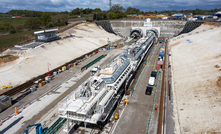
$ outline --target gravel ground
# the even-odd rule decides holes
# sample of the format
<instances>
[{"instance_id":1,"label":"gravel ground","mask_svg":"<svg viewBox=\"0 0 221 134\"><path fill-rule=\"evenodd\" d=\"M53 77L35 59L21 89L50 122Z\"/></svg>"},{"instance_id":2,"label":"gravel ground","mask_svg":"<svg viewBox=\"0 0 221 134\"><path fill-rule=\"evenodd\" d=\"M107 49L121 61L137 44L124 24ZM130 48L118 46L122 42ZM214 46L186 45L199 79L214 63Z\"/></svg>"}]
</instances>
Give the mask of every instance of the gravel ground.
<instances>
[{"instance_id":1,"label":"gravel ground","mask_svg":"<svg viewBox=\"0 0 221 134\"><path fill-rule=\"evenodd\" d=\"M221 81L220 75L221 67L221 48L220 44L221 40L221 28L219 27L207 26L203 25L199 27L199 31L195 30L191 35L187 34L183 35L185 37L178 38L176 37L171 40L169 47L171 55L170 60L172 68L171 67L172 75L172 84L173 98L175 121L175 133L191 134L196 133L221 133L221 122L220 124L221 116L221 97ZM186 42L188 38L189 42Z\"/></svg>"}]
</instances>

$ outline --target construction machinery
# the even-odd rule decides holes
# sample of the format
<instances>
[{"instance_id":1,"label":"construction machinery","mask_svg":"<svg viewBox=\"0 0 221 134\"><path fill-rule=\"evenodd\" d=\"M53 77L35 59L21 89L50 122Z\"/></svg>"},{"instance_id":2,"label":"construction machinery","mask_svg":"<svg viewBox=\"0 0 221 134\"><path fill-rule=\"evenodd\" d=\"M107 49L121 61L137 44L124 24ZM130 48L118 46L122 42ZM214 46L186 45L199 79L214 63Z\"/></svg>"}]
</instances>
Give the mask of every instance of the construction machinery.
<instances>
[{"instance_id":1,"label":"construction machinery","mask_svg":"<svg viewBox=\"0 0 221 134\"><path fill-rule=\"evenodd\" d=\"M138 68L142 62L141 62L151 47L158 36L155 31L148 31L148 35L141 38L135 43L131 46L123 53L117 57L104 67L97 72L97 70L93 74L97 74L91 76L76 89L66 97L58 103L58 109L59 117L67 119L67 131L69 131L69 125L84 123L86 127L86 123L93 124L97 124L100 122L105 122L116 104L121 96L123 91L122 85L131 78L131 77Z\"/></svg>"},{"instance_id":2,"label":"construction machinery","mask_svg":"<svg viewBox=\"0 0 221 134\"><path fill-rule=\"evenodd\" d=\"M36 134L42 134L43 132L42 126L41 123L37 123L39 124L34 124L27 126L26 130L24 130L23 134L28 134L29 127L31 127L35 126L36 128L35 127L36 131Z\"/></svg>"}]
</instances>

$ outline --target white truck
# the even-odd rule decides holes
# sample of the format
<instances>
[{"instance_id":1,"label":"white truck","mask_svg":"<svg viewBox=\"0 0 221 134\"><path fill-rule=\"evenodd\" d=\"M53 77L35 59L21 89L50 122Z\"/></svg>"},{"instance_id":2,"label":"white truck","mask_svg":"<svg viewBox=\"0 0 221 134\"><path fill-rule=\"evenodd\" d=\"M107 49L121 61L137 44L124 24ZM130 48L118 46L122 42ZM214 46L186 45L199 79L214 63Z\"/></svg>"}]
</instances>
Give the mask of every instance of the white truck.
<instances>
[{"instance_id":1,"label":"white truck","mask_svg":"<svg viewBox=\"0 0 221 134\"><path fill-rule=\"evenodd\" d=\"M150 77L149 80L148 84L152 86L155 84L155 77Z\"/></svg>"}]
</instances>

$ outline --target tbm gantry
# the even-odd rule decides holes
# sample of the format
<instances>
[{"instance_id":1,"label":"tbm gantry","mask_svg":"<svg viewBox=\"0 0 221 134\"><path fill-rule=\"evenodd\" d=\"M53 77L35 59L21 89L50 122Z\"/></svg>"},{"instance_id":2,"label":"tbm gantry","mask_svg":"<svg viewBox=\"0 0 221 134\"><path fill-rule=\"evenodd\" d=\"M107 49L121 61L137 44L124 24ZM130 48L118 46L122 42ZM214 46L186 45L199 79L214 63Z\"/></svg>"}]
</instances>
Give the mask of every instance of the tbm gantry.
<instances>
[{"instance_id":1,"label":"tbm gantry","mask_svg":"<svg viewBox=\"0 0 221 134\"><path fill-rule=\"evenodd\" d=\"M76 123L95 124L99 122L105 122L107 118L113 109L118 100L119 100L120 96L125 89L121 88L122 84L127 82L134 74L134 73L138 68L146 54L153 44L158 38L158 33L155 29L146 31L146 35L133 44L126 50L103 68L84 82L76 89L62 100L59 102L58 107L59 117L66 118L71 122L66 123L71 125ZM66 127L69 129L69 126Z\"/></svg>"}]
</instances>

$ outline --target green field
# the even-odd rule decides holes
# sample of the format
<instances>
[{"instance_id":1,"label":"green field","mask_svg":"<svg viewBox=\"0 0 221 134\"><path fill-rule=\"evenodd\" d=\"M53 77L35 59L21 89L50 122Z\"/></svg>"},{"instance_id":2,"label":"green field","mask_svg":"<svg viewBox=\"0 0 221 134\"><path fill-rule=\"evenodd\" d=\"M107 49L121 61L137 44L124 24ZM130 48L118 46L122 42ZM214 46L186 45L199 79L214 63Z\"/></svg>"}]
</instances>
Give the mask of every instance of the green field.
<instances>
[{"instance_id":1,"label":"green field","mask_svg":"<svg viewBox=\"0 0 221 134\"><path fill-rule=\"evenodd\" d=\"M32 37L34 37L34 32L37 30L31 30L33 31L29 31L18 33L5 35L1 35L0 38L0 51L3 49L7 48L12 47L18 43L25 40L30 39Z\"/></svg>"},{"instance_id":2,"label":"green field","mask_svg":"<svg viewBox=\"0 0 221 134\"><path fill-rule=\"evenodd\" d=\"M24 24L24 22L29 18L0 18L0 26L2 26L6 23L7 23L13 26L20 24Z\"/></svg>"},{"instance_id":3,"label":"green field","mask_svg":"<svg viewBox=\"0 0 221 134\"><path fill-rule=\"evenodd\" d=\"M15 46L13 45L17 45L27 43L27 41L29 41L34 38L34 32L36 31L43 30L46 28L40 29L36 29L31 31L27 31L28 29L23 26L21 30L22 31L17 31L16 26L23 25L24 25L25 21L30 18L0 18L0 52L6 50L6 49ZM57 26L53 27L52 27L49 29L56 28L57 28ZM59 26L59 28L63 27L64 26ZM13 30L16 32L11 32Z\"/></svg>"}]
</instances>

